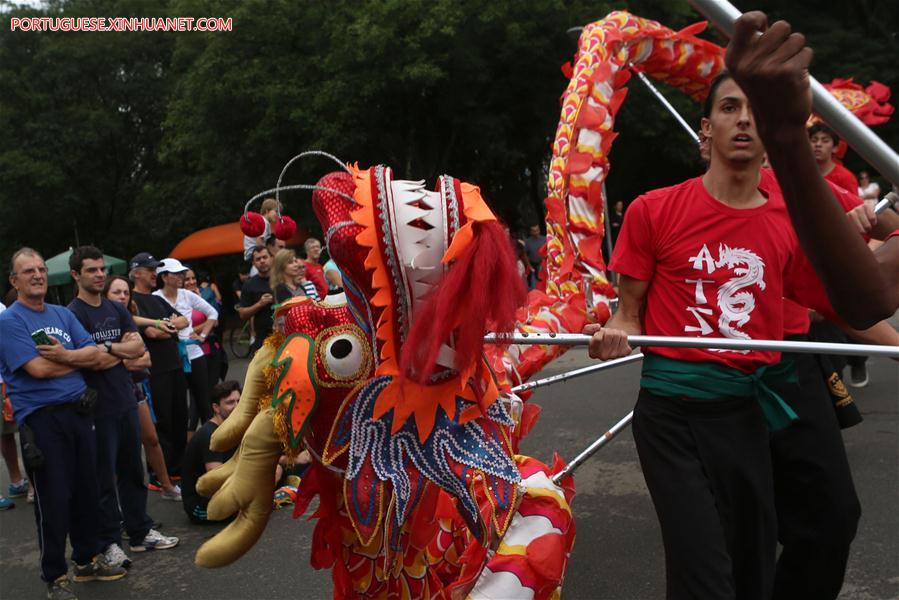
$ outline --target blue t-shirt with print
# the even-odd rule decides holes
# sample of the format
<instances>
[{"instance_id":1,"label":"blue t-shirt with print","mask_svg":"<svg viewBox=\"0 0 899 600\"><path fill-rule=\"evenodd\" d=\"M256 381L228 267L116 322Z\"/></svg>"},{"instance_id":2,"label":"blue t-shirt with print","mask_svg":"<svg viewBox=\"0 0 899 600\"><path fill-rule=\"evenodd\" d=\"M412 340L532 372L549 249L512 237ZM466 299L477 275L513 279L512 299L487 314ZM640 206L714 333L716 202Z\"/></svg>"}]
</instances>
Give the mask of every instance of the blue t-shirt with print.
<instances>
[{"instance_id":1,"label":"blue t-shirt with print","mask_svg":"<svg viewBox=\"0 0 899 600\"><path fill-rule=\"evenodd\" d=\"M78 370L59 377L44 379L33 378L24 368L24 364L39 356L31 334L40 330L55 338L68 349L79 349L95 343L70 311L58 305L45 304L43 310L35 311L20 302L16 302L0 315L0 373L7 385L7 391L11 399L17 423L21 424L29 414L46 406L71 402L77 399L86 389L86 384Z\"/></svg>"},{"instance_id":2,"label":"blue t-shirt with print","mask_svg":"<svg viewBox=\"0 0 899 600\"><path fill-rule=\"evenodd\" d=\"M101 346L105 341L120 342L125 333L138 331L130 314L122 304L102 298L100 306L95 307L76 297L68 307L96 343ZM94 417L103 417L120 414L138 406L131 376L124 364L120 363L110 368L101 371L83 370L82 373L88 386L97 391L97 402L94 412Z\"/></svg>"}]
</instances>

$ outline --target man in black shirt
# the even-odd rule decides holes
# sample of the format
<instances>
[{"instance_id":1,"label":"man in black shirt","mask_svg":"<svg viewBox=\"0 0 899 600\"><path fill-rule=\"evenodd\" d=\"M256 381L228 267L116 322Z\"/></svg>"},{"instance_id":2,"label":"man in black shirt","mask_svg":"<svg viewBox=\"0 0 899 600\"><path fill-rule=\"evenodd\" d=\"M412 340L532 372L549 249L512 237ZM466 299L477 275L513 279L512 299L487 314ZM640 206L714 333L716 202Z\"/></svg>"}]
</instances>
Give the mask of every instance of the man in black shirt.
<instances>
[{"instance_id":1,"label":"man in black shirt","mask_svg":"<svg viewBox=\"0 0 899 600\"><path fill-rule=\"evenodd\" d=\"M140 424L132 379L121 360L138 358L144 353L144 346L130 314L124 306L101 297L107 275L102 252L92 245L75 248L69 258L71 273L78 286L78 296L67 306L102 350L96 366L82 372L87 385L97 391L97 402L94 410L95 432L97 440L97 473L100 490L100 522L99 535L107 564L128 567L131 561L121 548L121 525L123 521L132 547L171 548L178 544L178 538L165 537L152 529L153 521L146 512L147 496L141 452Z\"/></svg>"},{"instance_id":2,"label":"man in black shirt","mask_svg":"<svg viewBox=\"0 0 899 600\"><path fill-rule=\"evenodd\" d=\"M213 417L196 432L187 446L182 467L182 496L184 509L191 521L195 523L212 523L207 517L207 508L209 499L199 495L196 490L197 481L203 474L216 468L231 458L236 449L232 449L226 452L215 452L210 449L210 439L215 430L231 413L236 407L240 399L241 390L238 381L230 380L218 384L213 387L211 394Z\"/></svg>"},{"instance_id":3,"label":"man in black shirt","mask_svg":"<svg viewBox=\"0 0 899 600\"><path fill-rule=\"evenodd\" d=\"M179 314L168 302L158 296L152 295L156 277L155 270L161 263L148 253L143 252L133 257L129 264L129 276L134 283L133 299L138 309L139 316L153 321L153 325L142 327L140 331L151 357L150 379L151 401L157 420L157 432L169 474L178 476L186 442L187 422L187 383L179 352L177 331L189 325L187 319Z\"/></svg>"},{"instance_id":4,"label":"man in black shirt","mask_svg":"<svg viewBox=\"0 0 899 600\"><path fill-rule=\"evenodd\" d=\"M273 295L269 283L269 275L272 259L270 251L264 246L256 246L252 252L252 262L258 273L249 278L243 286L240 299L239 316L243 320L253 319L253 325L255 337L250 349L252 353L259 349L265 339L272 332L273 317L271 307L273 300Z\"/></svg>"}]
</instances>

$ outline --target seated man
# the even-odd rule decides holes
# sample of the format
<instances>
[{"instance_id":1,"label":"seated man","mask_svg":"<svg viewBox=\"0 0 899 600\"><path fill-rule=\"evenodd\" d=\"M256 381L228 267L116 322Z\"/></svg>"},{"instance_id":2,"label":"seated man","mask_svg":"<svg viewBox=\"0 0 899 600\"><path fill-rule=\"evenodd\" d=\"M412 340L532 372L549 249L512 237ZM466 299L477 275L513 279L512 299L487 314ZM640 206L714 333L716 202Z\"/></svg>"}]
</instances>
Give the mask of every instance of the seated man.
<instances>
[{"instance_id":1,"label":"seated man","mask_svg":"<svg viewBox=\"0 0 899 600\"><path fill-rule=\"evenodd\" d=\"M206 511L209 499L199 495L196 489L197 480L204 474L216 468L228 460L233 455L235 448L225 452L215 452L210 449L210 440L214 431L234 410L240 399L241 389L238 381L230 380L215 385L211 392L211 401L213 417L200 428L191 439L185 451L182 467L182 498L184 509L191 521L195 523L210 523Z\"/></svg>"}]
</instances>

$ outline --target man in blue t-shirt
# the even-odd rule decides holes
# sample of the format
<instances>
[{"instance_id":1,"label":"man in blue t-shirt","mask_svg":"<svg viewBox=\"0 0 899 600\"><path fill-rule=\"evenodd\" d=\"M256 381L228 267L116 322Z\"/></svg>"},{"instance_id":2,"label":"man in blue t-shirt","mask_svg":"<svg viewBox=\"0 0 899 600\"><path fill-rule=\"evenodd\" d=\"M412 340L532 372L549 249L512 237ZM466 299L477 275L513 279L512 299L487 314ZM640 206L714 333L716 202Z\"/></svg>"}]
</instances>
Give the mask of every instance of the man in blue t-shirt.
<instances>
[{"instance_id":1,"label":"man in blue t-shirt","mask_svg":"<svg viewBox=\"0 0 899 600\"><path fill-rule=\"evenodd\" d=\"M22 248L13 254L9 280L18 293L18 300L0 315L0 373L7 384L20 432L23 458L27 473L35 489L35 510L41 556L41 576L48 586L48 596L55 597L69 591L65 556L67 535L71 541L75 581L118 580L127 573L123 568L108 565L103 558L97 533L99 498L96 474L96 443L91 412L93 399L78 369L93 367L99 357L99 351L91 338L72 313L62 307L45 303L48 282L46 265L41 255L31 248Z\"/></svg>"},{"instance_id":2,"label":"man in blue t-shirt","mask_svg":"<svg viewBox=\"0 0 899 600\"><path fill-rule=\"evenodd\" d=\"M141 454L142 447L136 394L132 378L121 360L140 358L146 349L130 314L122 304L108 300L101 295L107 278L102 251L92 246L81 246L73 250L69 259L71 274L78 287L78 295L68 306L101 350L101 355L94 368L83 372L87 385L97 391L97 403L94 414L97 449L97 472L100 495L100 513L99 536L107 563L128 568L132 562L120 546L122 521L133 551L170 548L178 544L178 538L164 536L152 528L153 520L147 513L147 488L144 482L144 469Z\"/></svg>"}]
</instances>

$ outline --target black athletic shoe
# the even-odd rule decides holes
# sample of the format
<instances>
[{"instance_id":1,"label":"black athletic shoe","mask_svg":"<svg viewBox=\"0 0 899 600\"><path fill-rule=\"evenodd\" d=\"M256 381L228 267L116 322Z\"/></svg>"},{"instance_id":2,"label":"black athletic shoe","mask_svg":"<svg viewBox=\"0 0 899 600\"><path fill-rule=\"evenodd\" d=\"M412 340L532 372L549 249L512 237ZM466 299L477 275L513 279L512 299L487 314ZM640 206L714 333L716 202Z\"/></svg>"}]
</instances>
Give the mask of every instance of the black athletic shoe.
<instances>
[{"instance_id":1,"label":"black athletic shoe","mask_svg":"<svg viewBox=\"0 0 899 600\"><path fill-rule=\"evenodd\" d=\"M85 565L80 565L74 564L73 581L77 582L100 581L114 581L122 578L128 573L124 567L111 565L107 563L103 554L101 554L93 558L92 562Z\"/></svg>"}]
</instances>

